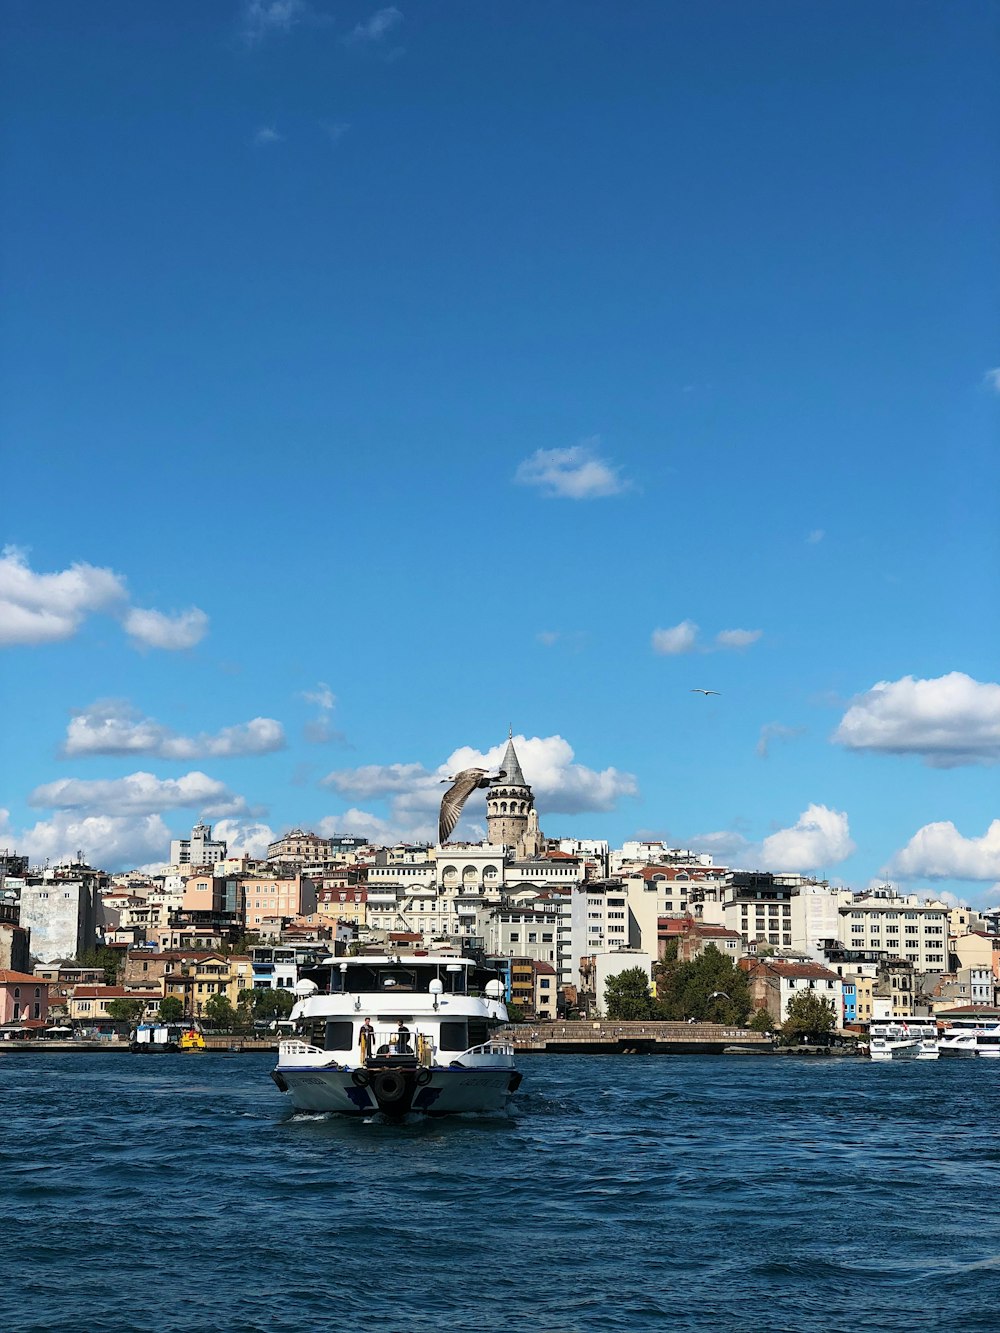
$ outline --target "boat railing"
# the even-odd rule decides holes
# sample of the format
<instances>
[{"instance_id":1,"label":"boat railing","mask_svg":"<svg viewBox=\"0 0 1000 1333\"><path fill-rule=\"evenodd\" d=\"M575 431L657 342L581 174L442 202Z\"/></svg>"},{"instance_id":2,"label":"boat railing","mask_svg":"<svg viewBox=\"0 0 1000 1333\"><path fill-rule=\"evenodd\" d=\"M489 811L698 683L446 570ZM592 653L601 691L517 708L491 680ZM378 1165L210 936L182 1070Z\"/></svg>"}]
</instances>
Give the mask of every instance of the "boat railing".
<instances>
[{"instance_id":1,"label":"boat railing","mask_svg":"<svg viewBox=\"0 0 1000 1333\"><path fill-rule=\"evenodd\" d=\"M471 1048L464 1052L461 1058L479 1055L514 1055L514 1047L510 1042L499 1039L491 1039L486 1042Z\"/></svg>"},{"instance_id":2,"label":"boat railing","mask_svg":"<svg viewBox=\"0 0 1000 1333\"><path fill-rule=\"evenodd\" d=\"M323 1049L298 1038L289 1038L281 1041L280 1045L282 1052L287 1055L304 1055L323 1054Z\"/></svg>"},{"instance_id":3,"label":"boat railing","mask_svg":"<svg viewBox=\"0 0 1000 1333\"><path fill-rule=\"evenodd\" d=\"M433 1063L436 1047L430 1035L411 1028L404 1044L400 1046L397 1028L380 1029L376 1027L370 1046L362 1049L362 1062L373 1057L377 1058L397 1056L415 1058L418 1064L428 1067Z\"/></svg>"}]
</instances>

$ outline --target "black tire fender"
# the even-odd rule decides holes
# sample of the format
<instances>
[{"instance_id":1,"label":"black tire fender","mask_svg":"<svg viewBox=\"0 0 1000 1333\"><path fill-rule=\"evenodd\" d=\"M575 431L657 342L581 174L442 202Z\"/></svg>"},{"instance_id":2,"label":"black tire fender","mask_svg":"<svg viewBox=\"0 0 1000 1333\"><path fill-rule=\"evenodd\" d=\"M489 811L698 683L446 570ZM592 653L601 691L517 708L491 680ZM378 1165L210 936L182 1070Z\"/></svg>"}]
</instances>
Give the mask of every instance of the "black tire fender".
<instances>
[{"instance_id":1,"label":"black tire fender","mask_svg":"<svg viewBox=\"0 0 1000 1333\"><path fill-rule=\"evenodd\" d=\"M352 1082L359 1087L368 1087L370 1080L369 1074L364 1069L357 1069L351 1073Z\"/></svg>"},{"instance_id":2,"label":"black tire fender","mask_svg":"<svg viewBox=\"0 0 1000 1333\"><path fill-rule=\"evenodd\" d=\"M372 1089L380 1103L393 1103L402 1099L406 1093L406 1081L401 1073L394 1070L385 1070L377 1074L373 1082Z\"/></svg>"},{"instance_id":3,"label":"black tire fender","mask_svg":"<svg viewBox=\"0 0 1000 1333\"><path fill-rule=\"evenodd\" d=\"M432 1073L429 1069L423 1068L417 1072L415 1080L417 1086L424 1086L429 1083L432 1077Z\"/></svg>"}]
</instances>

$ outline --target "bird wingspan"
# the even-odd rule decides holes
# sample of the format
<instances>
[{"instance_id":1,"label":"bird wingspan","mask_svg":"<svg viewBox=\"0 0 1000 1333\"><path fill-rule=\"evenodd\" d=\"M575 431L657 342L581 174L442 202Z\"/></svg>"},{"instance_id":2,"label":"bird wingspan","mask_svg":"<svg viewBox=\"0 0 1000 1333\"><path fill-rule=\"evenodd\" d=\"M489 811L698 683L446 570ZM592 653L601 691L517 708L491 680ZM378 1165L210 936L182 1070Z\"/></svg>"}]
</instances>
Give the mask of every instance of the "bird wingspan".
<instances>
[{"instance_id":1,"label":"bird wingspan","mask_svg":"<svg viewBox=\"0 0 1000 1333\"><path fill-rule=\"evenodd\" d=\"M468 769L457 774L453 784L443 796L440 809L439 822L439 843L445 843L456 825L463 807L468 797L481 783L485 770L479 769Z\"/></svg>"}]
</instances>

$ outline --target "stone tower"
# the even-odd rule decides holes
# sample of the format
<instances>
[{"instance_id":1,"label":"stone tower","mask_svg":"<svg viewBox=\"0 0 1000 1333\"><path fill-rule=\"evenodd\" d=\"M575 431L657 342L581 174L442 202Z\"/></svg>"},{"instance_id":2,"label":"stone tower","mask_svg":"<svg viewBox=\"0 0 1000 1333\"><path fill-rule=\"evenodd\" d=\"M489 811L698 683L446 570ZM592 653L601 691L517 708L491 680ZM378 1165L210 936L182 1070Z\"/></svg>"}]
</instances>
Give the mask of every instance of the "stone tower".
<instances>
[{"instance_id":1,"label":"stone tower","mask_svg":"<svg viewBox=\"0 0 1000 1333\"><path fill-rule=\"evenodd\" d=\"M506 776L493 780L487 790L487 826L489 843L514 848L519 851L524 846L530 823L537 829L537 815L532 819L534 804L532 790L525 780L512 742L512 732L509 732L508 745L499 766Z\"/></svg>"}]
</instances>

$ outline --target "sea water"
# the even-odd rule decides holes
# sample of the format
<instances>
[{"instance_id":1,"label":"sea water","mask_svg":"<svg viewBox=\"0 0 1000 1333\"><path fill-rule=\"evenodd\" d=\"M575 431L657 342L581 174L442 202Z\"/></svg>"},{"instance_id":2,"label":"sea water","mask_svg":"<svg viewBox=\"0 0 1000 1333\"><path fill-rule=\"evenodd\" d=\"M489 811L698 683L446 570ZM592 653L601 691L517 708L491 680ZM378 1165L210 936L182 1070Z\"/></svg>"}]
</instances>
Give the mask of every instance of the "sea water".
<instances>
[{"instance_id":1,"label":"sea water","mask_svg":"<svg viewBox=\"0 0 1000 1333\"><path fill-rule=\"evenodd\" d=\"M11 1333L293 1333L388 1330L418 1333L520 1329L572 1333L639 1329L837 1332L1000 1328L1000 1148L996 1139L1000 1060L874 1063L854 1059L636 1056L523 1057L525 1080L508 1114L447 1119L351 1120L294 1112L267 1077L274 1056L204 1054L146 1056L0 1054L0 1328Z\"/></svg>"}]
</instances>

